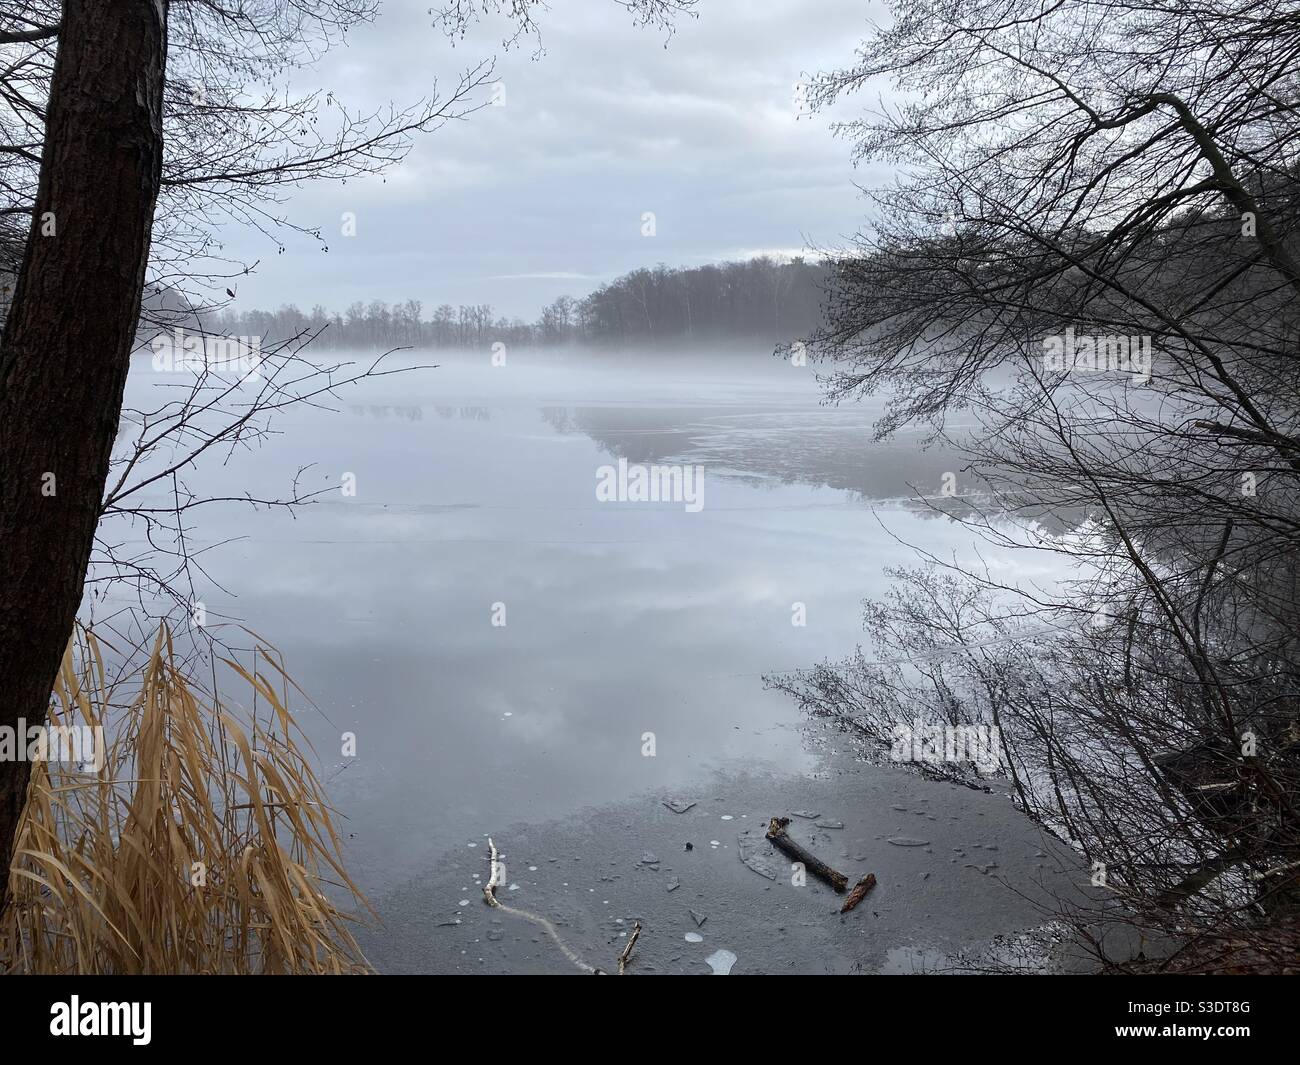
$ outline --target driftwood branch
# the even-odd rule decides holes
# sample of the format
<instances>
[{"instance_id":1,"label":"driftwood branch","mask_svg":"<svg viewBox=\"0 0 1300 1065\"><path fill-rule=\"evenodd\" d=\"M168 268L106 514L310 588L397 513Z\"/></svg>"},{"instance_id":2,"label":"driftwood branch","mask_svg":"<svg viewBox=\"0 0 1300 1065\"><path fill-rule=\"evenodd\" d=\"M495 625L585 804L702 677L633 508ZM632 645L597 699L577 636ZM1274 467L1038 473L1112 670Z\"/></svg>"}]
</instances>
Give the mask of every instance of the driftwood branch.
<instances>
[{"instance_id":1,"label":"driftwood branch","mask_svg":"<svg viewBox=\"0 0 1300 1065\"><path fill-rule=\"evenodd\" d=\"M847 877L823 862L791 838L786 831L786 826L790 824L790 817L772 817L765 837L788 856L803 864L806 869L830 885L836 891L842 893L847 889Z\"/></svg>"},{"instance_id":2,"label":"driftwood branch","mask_svg":"<svg viewBox=\"0 0 1300 1065\"><path fill-rule=\"evenodd\" d=\"M874 874L868 873L859 880L847 897L840 911L843 915L856 907L870 890L876 885L876 878Z\"/></svg>"},{"instance_id":3,"label":"driftwood branch","mask_svg":"<svg viewBox=\"0 0 1300 1065\"><path fill-rule=\"evenodd\" d=\"M501 903L495 898L495 890L500 884L503 878L502 866L499 860L499 854L493 841L489 836L488 841L490 864L490 876L489 880L482 890L487 904L493 907L500 907Z\"/></svg>"},{"instance_id":4,"label":"driftwood branch","mask_svg":"<svg viewBox=\"0 0 1300 1065\"><path fill-rule=\"evenodd\" d=\"M618 961L618 975L624 975L626 967L631 955L633 949L641 933L642 927L639 921L634 923L633 930L628 942L619 956Z\"/></svg>"},{"instance_id":5,"label":"driftwood branch","mask_svg":"<svg viewBox=\"0 0 1300 1065\"><path fill-rule=\"evenodd\" d=\"M488 844L490 867L490 877L483 889L484 900L488 905L531 922L542 928L570 962L585 973L604 975L603 971L593 967L567 946L551 921L541 915L505 904L496 898L495 891L504 882L506 875L504 864L492 838L488 837Z\"/></svg>"}]
</instances>

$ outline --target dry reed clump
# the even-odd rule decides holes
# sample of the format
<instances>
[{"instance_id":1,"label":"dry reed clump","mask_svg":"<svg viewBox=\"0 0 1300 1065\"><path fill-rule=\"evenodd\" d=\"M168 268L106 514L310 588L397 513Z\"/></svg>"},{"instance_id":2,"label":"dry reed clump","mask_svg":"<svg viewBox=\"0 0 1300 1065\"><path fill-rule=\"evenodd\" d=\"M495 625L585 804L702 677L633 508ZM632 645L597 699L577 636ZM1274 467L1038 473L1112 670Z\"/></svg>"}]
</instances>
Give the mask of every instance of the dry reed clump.
<instances>
[{"instance_id":1,"label":"dry reed clump","mask_svg":"<svg viewBox=\"0 0 1300 1065\"><path fill-rule=\"evenodd\" d=\"M320 785L302 752L311 748L285 706L291 682L265 644L258 646L252 674L231 659L221 659L254 694L254 713L229 710L215 690L207 694L183 669L168 629L162 627L144 663L116 682L107 678L102 645L91 632L79 631L68 648L53 693L49 725L103 727L105 756L98 770L53 760L35 762L8 883L9 898L0 926L0 973L107 973L338 974L370 971L350 930L352 919L325 896L331 886L346 902L367 905L342 865L338 837Z\"/></svg>"}]
</instances>

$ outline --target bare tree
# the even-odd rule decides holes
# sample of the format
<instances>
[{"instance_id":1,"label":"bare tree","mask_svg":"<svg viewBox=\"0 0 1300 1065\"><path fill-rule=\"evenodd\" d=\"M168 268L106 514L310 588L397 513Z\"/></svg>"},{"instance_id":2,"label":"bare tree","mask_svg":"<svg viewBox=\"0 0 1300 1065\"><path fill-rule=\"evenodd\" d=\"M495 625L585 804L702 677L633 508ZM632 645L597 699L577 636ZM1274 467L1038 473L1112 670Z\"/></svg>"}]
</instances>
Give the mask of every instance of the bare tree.
<instances>
[{"instance_id":1,"label":"bare tree","mask_svg":"<svg viewBox=\"0 0 1300 1065\"><path fill-rule=\"evenodd\" d=\"M133 343L148 257L153 214L162 171L162 101L166 40L165 14L159 5L141 0L108 6L70 0L64 7L47 111L40 178L30 232L0 350L0 534L6 592L0 605L0 672L7 677L0 724L13 727L23 715L43 723L52 683L79 605ZM0 868L8 868L14 830L25 796L30 764L20 759L0 767Z\"/></svg>"},{"instance_id":2,"label":"bare tree","mask_svg":"<svg viewBox=\"0 0 1300 1065\"><path fill-rule=\"evenodd\" d=\"M1009 788L1024 811L1081 850L1129 919L1197 944L1271 935L1292 920L1300 894L1300 722L1297 589L1300 534L1300 378L1297 368L1297 48L1300 32L1291 4L1229 0L1207 8L1157 0L1125 5L1108 0L897 0L892 24L864 45L853 67L822 76L813 93L821 106L891 79L898 95L841 127L862 160L890 161L903 177L873 195L877 216L835 263L828 316L813 351L831 364L830 395L842 399L886 389L894 396L878 432L918 423L963 452L962 493L984 500L962 519L1004 545L1059 551L1076 567L1077 579L1051 590L1005 588L985 572L943 575L943 567L900 576L899 593L867 614L884 652L777 682L815 711L832 714L884 745L918 705L935 721L1000 728ZM977 420L975 432L953 427L954 411Z\"/></svg>"}]
</instances>

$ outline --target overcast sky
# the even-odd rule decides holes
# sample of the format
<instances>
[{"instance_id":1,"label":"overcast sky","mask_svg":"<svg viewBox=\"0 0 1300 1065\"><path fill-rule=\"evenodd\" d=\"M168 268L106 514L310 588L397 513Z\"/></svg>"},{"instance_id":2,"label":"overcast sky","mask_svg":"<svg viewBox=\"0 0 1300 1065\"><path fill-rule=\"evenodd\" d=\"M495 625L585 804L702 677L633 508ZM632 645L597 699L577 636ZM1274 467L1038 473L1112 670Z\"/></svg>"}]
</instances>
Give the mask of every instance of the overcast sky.
<instances>
[{"instance_id":1,"label":"overcast sky","mask_svg":"<svg viewBox=\"0 0 1300 1065\"><path fill-rule=\"evenodd\" d=\"M558 294L584 295L602 282L644 264L692 265L836 242L859 226L866 206L854 184L879 177L852 169L849 144L831 135L828 115L798 117L794 87L807 73L847 63L880 7L860 0L701 0L697 19L682 19L667 46L662 31L634 28L627 13L611 0L558 0L543 16L544 55L533 60L531 47L501 53L499 29L481 25L455 48L431 22L427 1L389 0L376 23L356 31L295 87L324 86L334 91L351 109L427 96L435 78L447 88L470 61L495 54L507 101L421 139L405 163L382 180L308 185L286 205L294 222L322 226L331 250L326 255L308 238L291 240L283 256L263 236L231 230L226 235L231 253L263 264L238 286L241 307L271 308L285 302L341 309L354 300L424 300L427 315L436 303L492 303L500 313L531 319ZM357 236L338 238L340 215L356 212ZM656 236L641 236L643 212L655 213Z\"/></svg>"}]
</instances>

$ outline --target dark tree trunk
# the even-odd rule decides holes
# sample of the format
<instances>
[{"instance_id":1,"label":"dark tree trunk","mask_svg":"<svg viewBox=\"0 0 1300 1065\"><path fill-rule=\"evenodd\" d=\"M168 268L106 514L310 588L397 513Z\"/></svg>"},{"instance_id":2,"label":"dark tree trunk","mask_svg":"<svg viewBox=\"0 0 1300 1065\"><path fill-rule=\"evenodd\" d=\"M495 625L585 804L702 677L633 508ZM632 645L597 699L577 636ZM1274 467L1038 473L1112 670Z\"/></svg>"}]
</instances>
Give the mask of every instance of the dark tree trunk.
<instances>
[{"instance_id":1,"label":"dark tree trunk","mask_svg":"<svg viewBox=\"0 0 1300 1065\"><path fill-rule=\"evenodd\" d=\"M0 727L45 721L52 685L79 608L139 315L162 159L162 98L166 44L165 0L66 0L51 85L35 213L0 350ZM17 819L24 801L31 765L21 760L0 762L0 871L8 874Z\"/></svg>"}]
</instances>

